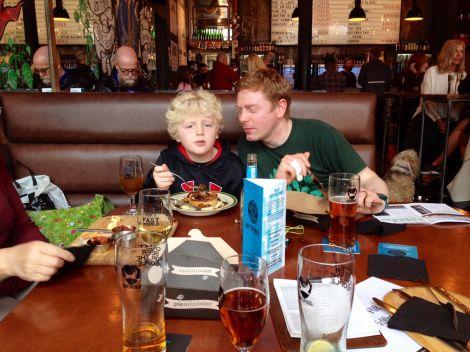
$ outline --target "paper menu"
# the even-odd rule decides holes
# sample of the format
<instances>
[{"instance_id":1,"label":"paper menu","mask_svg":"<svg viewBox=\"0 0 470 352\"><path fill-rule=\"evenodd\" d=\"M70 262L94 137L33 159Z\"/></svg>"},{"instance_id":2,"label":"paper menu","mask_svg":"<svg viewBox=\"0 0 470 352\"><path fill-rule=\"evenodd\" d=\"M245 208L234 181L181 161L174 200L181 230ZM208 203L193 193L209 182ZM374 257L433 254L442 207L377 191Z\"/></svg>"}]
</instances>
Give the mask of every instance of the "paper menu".
<instances>
[{"instance_id":1,"label":"paper menu","mask_svg":"<svg viewBox=\"0 0 470 352\"><path fill-rule=\"evenodd\" d=\"M350 351L359 352L394 352L398 351L403 352L415 352L422 347L403 331L396 330L387 328L387 325L390 315L382 308L378 306L372 301L372 297L376 297L381 299L390 291L394 288L401 288L401 287L384 280L379 279L375 277L371 277L355 285L355 293L361 301L369 314L377 325L380 331L387 340L387 345L383 347L377 348L355 349Z\"/></svg>"},{"instance_id":2,"label":"paper menu","mask_svg":"<svg viewBox=\"0 0 470 352\"><path fill-rule=\"evenodd\" d=\"M296 280L274 279L273 284L275 288L290 336L294 338L300 338L301 332L301 324L297 294L297 284ZM367 312L360 299L355 295L353 300L353 304L347 332L347 338L354 338L379 335L379 330L376 325Z\"/></svg>"},{"instance_id":3,"label":"paper menu","mask_svg":"<svg viewBox=\"0 0 470 352\"><path fill-rule=\"evenodd\" d=\"M433 224L447 222L470 223L470 217L465 216L449 206L441 203L412 203L408 204L396 204L390 205L381 213L373 216L382 222L395 223L424 224Z\"/></svg>"}]
</instances>

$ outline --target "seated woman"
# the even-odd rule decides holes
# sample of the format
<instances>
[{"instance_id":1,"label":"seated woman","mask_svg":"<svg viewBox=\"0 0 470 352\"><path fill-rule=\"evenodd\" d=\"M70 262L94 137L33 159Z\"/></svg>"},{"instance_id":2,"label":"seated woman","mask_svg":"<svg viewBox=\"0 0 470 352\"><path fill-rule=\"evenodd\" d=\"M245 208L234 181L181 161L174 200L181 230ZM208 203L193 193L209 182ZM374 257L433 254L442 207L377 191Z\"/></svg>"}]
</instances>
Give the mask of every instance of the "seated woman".
<instances>
[{"instance_id":1,"label":"seated woman","mask_svg":"<svg viewBox=\"0 0 470 352\"><path fill-rule=\"evenodd\" d=\"M8 296L13 296L29 285L34 281L48 281L66 261L71 262L76 259L70 252L48 243L37 227L31 220L24 209L17 192L13 185L13 181L8 173L4 162L0 158L0 214L2 214L0 218L0 320L11 307L15 300L2 300ZM9 308L5 302L10 302Z\"/></svg>"},{"instance_id":2,"label":"seated woman","mask_svg":"<svg viewBox=\"0 0 470 352\"><path fill-rule=\"evenodd\" d=\"M181 92L171 103L166 114L168 125L167 129L170 135L176 142L161 152L154 169L149 172L143 188L157 187L161 189L169 189L171 193L194 190L200 185L205 185L208 191L222 191L236 196L240 195L244 175L242 162L238 156L230 151L230 145L225 141L217 139L223 127L222 106L220 100L213 94L203 90ZM174 174L179 175L184 181L175 178Z\"/></svg>"}]
</instances>

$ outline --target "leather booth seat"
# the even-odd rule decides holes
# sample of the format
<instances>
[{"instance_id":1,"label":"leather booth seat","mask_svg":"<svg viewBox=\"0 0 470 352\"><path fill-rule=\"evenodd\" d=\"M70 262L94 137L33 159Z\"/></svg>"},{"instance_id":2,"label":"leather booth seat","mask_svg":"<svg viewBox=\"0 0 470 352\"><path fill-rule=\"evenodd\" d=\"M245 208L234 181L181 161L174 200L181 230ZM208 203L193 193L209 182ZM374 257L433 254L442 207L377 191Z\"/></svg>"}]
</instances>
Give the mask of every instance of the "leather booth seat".
<instances>
[{"instance_id":1,"label":"leather booth seat","mask_svg":"<svg viewBox=\"0 0 470 352\"><path fill-rule=\"evenodd\" d=\"M126 154L139 154L143 157L145 174L152 168L148 161L154 161L171 140L166 130L165 113L171 100L177 93L150 93L140 94L118 93L55 93L1 92L0 96L2 128L1 150L15 179L26 176L28 172L18 161L29 167L36 174L46 174L62 189L71 205L82 204L91 200L96 193L106 195L117 205L128 204L128 198L119 187L119 156ZM328 123L342 132L371 168L375 169L375 139L374 132L376 97L371 93L330 93L296 92L292 95L291 116L299 118L319 119ZM225 127L220 136L230 142L236 150L237 139L244 134L238 121L235 93L217 92L222 102Z\"/></svg>"}]
</instances>

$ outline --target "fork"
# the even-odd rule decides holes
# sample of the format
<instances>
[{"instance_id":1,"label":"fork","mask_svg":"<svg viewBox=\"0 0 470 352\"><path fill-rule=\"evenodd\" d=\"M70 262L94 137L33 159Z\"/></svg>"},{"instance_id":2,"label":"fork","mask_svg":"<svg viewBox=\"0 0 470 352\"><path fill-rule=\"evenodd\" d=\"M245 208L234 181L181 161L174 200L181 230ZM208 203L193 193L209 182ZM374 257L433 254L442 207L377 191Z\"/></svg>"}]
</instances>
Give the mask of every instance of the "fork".
<instances>
[{"instance_id":1,"label":"fork","mask_svg":"<svg viewBox=\"0 0 470 352\"><path fill-rule=\"evenodd\" d=\"M169 170L170 173L174 176L178 178L184 183L186 184L186 181L179 175ZM158 166L158 165L152 162L150 162L148 163L154 166Z\"/></svg>"}]
</instances>

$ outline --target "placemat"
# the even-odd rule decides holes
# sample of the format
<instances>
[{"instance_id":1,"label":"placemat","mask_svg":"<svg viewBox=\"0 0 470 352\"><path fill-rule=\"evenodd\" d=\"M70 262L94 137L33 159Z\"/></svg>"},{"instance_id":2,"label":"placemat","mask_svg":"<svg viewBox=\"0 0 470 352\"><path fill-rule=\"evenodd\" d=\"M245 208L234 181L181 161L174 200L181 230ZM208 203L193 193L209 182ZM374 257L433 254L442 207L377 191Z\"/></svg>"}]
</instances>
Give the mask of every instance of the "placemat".
<instances>
[{"instance_id":1,"label":"placemat","mask_svg":"<svg viewBox=\"0 0 470 352\"><path fill-rule=\"evenodd\" d=\"M292 338L288 332L282 311L272 280L270 280L270 296L271 300L270 307L270 312L275 330L282 350L288 352L298 352L300 349L300 338ZM347 348L350 349L358 348L381 347L385 346L387 342L384 336L381 334L379 335L371 336L359 338L347 339Z\"/></svg>"}]
</instances>

